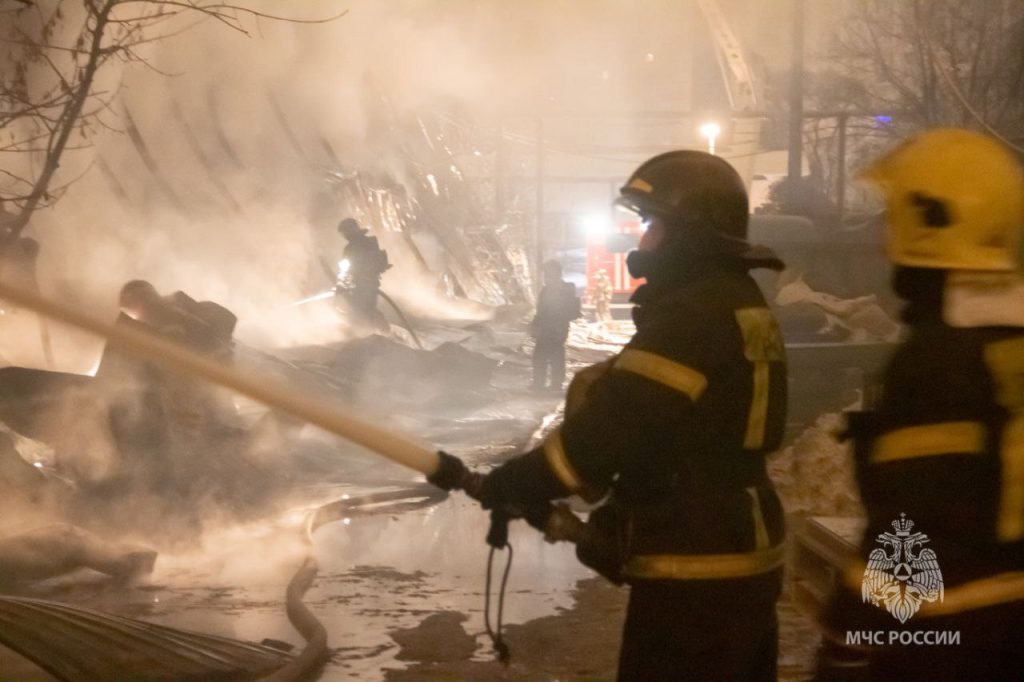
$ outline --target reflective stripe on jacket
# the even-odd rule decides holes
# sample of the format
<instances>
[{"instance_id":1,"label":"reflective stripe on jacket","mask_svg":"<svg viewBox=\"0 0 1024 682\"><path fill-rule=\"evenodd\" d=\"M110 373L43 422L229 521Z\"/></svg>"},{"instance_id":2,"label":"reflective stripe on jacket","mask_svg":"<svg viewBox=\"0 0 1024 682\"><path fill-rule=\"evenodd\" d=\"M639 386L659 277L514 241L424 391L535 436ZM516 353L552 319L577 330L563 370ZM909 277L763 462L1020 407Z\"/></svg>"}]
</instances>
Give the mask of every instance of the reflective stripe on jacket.
<instances>
[{"instance_id":1,"label":"reflective stripe on jacket","mask_svg":"<svg viewBox=\"0 0 1024 682\"><path fill-rule=\"evenodd\" d=\"M783 512L765 472L764 455L780 446L785 423L786 379L784 347L779 330L755 282L744 270L723 270L661 292L644 303L635 336L586 391L586 399L538 449L494 471L510 499L524 501L548 499L587 489L613 489L610 504L620 505L629 525L625 573L634 579L698 580L759 575L777 569L782 563Z\"/></svg>"},{"instance_id":2,"label":"reflective stripe on jacket","mask_svg":"<svg viewBox=\"0 0 1024 682\"><path fill-rule=\"evenodd\" d=\"M862 563L878 545L875 536L891 530L891 523L903 514L914 523L913 531L925 534L940 569L945 592L943 602L922 606L921 615L946 615L1024 599L1024 329L1005 327L953 328L935 319L914 326L909 337L893 357L884 377L884 394L875 412L856 415L851 421L861 494L869 517L860 558Z\"/></svg>"}]
</instances>

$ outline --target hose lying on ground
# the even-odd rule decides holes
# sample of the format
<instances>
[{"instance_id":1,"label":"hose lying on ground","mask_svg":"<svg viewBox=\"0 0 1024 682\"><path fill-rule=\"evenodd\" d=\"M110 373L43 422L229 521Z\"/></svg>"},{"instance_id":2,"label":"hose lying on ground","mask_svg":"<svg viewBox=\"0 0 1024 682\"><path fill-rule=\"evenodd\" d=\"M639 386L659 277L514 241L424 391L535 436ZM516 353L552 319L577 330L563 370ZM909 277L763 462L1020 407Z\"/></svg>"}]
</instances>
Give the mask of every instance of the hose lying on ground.
<instances>
[{"instance_id":1,"label":"hose lying on ground","mask_svg":"<svg viewBox=\"0 0 1024 682\"><path fill-rule=\"evenodd\" d=\"M327 659L327 633L322 623L318 620L304 603L302 599L315 580L318 568L316 560L312 555L308 555L290 581L286 591L286 610L289 621L308 643L297 656L275 672L259 679L265 682L294 682L305 679L322 666Z\"/></svg>"},{"instance_id":2,"label":"hose lying on ground","mask_svg":"<svg viewBox=\"0 0 1024 682\"><path fill-rule=\"evenodd\" d=\"M359 508L389 502L400 503L389 508L390 512L420 508L436 504L447 498L449 494L431 485L422 485L412 489L374 493L355 498L346 497L324 504L309 513L303 527L302 538L309 551L302 564L291 579L286 590L286 613L291 624L307 642L302 651L292 660L270 675L260 678L261 682L294 682L308 678L325 663L328 656L326 629L303 601L304 595L312 585L317 575L318 565L313 552L313 534L323 526L357 514Z\"/></svg>"}]
</instances>

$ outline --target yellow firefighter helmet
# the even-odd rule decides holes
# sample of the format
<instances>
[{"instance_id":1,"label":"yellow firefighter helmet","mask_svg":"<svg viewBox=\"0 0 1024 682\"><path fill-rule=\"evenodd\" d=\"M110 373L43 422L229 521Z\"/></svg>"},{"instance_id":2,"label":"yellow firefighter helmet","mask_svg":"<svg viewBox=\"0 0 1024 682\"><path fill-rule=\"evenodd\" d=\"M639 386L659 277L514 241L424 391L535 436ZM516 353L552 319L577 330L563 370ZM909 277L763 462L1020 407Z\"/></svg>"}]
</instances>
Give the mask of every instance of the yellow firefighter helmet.
<instances>
[{"instance_id":1,"label":"yellow firefighter helmet","mask_svg":"<svg viewBox=\"0 0 1024 682\"><path fill-rule=\"evenodd\" d=\"M1018 268L1021 235L1024 230L1024 174L1016 158L994 139L979 133L961 129L937 129L912 137L864 171L861 176L879 186L885 196L888 212L888 233L887 250L890 260L899 265L928 268L997 271L1011 271Z\"/></svg>"}]
</instances>

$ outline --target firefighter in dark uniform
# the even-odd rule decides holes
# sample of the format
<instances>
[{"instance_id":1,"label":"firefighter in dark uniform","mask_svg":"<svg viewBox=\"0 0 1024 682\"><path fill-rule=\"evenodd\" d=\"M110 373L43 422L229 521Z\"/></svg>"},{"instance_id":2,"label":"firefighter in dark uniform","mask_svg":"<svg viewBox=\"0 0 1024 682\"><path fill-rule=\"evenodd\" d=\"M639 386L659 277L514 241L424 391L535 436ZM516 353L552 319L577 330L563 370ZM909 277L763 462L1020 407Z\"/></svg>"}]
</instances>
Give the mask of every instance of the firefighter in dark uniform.
<instances>
[{"instance_id":1,"label":"firefighter in dark uniform","mask_svg":"<svg viewBox=\"0 0 1024 682\"><path fill-rule=\"evenodd\" d=\"M485 506L530 505L584 491L597 496L610 489L608 501L591 515L590 524L601 532L613 555L593 558L582 544L577 547L581 560L632 586L619 665L619 680L775 680L777 650L776 602L781 588L784 531L783 512L765 468L765 454L780 446L785 422L786 370L783 343L777 326L749 270L756 267L783 267L773 253L747 244L748 201L744 185L735 170L723 159L698 151L675 151L658 156L641 165L622 189L619 203L637 212L648 227L637 250L627 257L631 275L647 280L633 295L636 334L587 390L585 398L539 448L502 465L485 477L477 494Z\"/></svg>"},{"instance_id":2,"label":"firefighter in dark uniform","mask_svg":"<svg viewBox=\"0 0 1024 682\"><path fill-rule=\"evenodd\" d=\"M376 322L379 315L377 311L377 301L380 291L380 284L383 273L391 267L386 251L380 247L377 238L370 236L368 231L360 227L357 221L351 218L346 218L339 223L338 230L348 242L343 253L346 272L338 272L339 290L345 297L350 307L363 322Z\"/></svg>"},{"instance_id":3,"label":"firefighter in dark uniform","mask_svg":"<svg viewBox=\"0 0 1024 682\"><path fill-rule=\"evenodd\" d=\"M827 650L819 664L821 679L836 678L835 655L867 632L886 632L884 645L859 648L869 680L1024 680L1024 282L1017 262L1024 219L1024 176L1016 158L993 139L967 130L939 129L912 138L869 168L865 175L882 189L888 208L888 256L894 265L893 290L907 302L902 314L908 333L884 372L881 394L873 410L850 415L849 434L853 439L858 479L868 520L861 549L826 615L826 635L839 650ZM941 646L919 646L942 633L958 633L958 642Z\"/></svg>"},{"instance_id":4,"label":"firefighter in dark uniform","mask_svg":"<svg viewBox=\"0 0 1024 682\"><path fill-rule=\"evenodd\" d=\"M532 359L533 373L532 389L539 390L547 388L561 391L566 372L566 343L571 321L581 316L581 305L573 284L562 279L562 266L556 261L547 261L542 265L543 285L539 293L535 316L531 321L530 330L535 343ZM550 382L546 383L550 372Z\"/></svg>"}]
</instances>

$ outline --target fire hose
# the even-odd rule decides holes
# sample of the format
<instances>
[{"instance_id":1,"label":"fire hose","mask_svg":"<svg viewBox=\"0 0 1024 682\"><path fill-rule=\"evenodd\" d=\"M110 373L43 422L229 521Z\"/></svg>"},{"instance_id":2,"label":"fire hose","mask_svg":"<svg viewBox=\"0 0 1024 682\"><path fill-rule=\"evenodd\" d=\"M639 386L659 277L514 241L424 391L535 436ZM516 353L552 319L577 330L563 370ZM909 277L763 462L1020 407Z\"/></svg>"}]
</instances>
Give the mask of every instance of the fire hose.
<instances>
[{"instance_id":1,"label":"fire hose","mask_svg":"<svg viewBox=\"0 0 1024 682\"><path fill-rule=\"evenodd\" d=\"M379 493L355 499L344 498L320 506L307 516L303 529L302 538L309 551L302 564L290 580L286 589L286 611L289 621L308 643L302 652L293 659L270 675L259 679L263 682L291 682L304 678L312 670L320 666L327 653L327 633L325 628L303 601L304 595L312 585L318 571L318 565L312 551L312 534L322 526L346 517L359 505L408 500L410 496L408 490L389 493ZM428 504L439 502L438 496L445 498L446 494L432 487L433 495L427 493L423 497Z\"/></svg>"},{"instance_id":2,"label":"fire hose","mask_svg":"<svg viewBox=\"0 0 1024 682\"><path fill-rule=\"evenodd\" d=\"M416 334L413 327L404 313L394 300L382 290L378 290L379 296L392 307L400 319L403 325L409 332L412 338L420 350L425 350L423 345Z\"/></svg>"},{"instance_id":3,"label":"fire hose","mask_svg":"<svg viewBox=\"0 0 1024 682\"><path fill-rule=\"evenodd\" d=\"M381 428L353 415L351 409L310 397L274 378L248 375L190 351L177 344L142 331L101 321L78 310L0 281L0 298L49 318L104 338L118 345L119 350L171 371L184 373L208 380L344 438L403 466L424 474L429 482L446 491L461 489L472 497L478 493L482 476L467 469L457 457L437 451L409 436ZM510 518L523 517L531 525L545 532L550 541L580 539L586 526L565 507L546 504L532 509L514 509L492 510L488 542L493 549L507 547L507 525ZM312 656L317 648L322 653L326 645L326 634L305 607L289 608L289 617L306 639ZM315 560L310 556L288 586L289 595L301 596L312 583L316 573ZM500 621L495 645L501 654ZM311 521L307 531L307 542L314 527Z\"/></svg>"},{"instance_id":4,"label":"fire hose","mask_svg":"<svg viewBox=\"0 0 1024 682\"><path fill-rule=\"evenodd\" d=\"M417 346L421 350L425 350L412 325L403 311L392 298L378 287L377 292L380 297L391 306ZM334 288L328 290L291 304L293 306L300 305L334 295L339 291L340 284L336 284ZM327 275L333 279L338 279L337 273L321 258L319 262ZM340 287L345 290L350 287Z\"/></svg>"}]
</instances>

